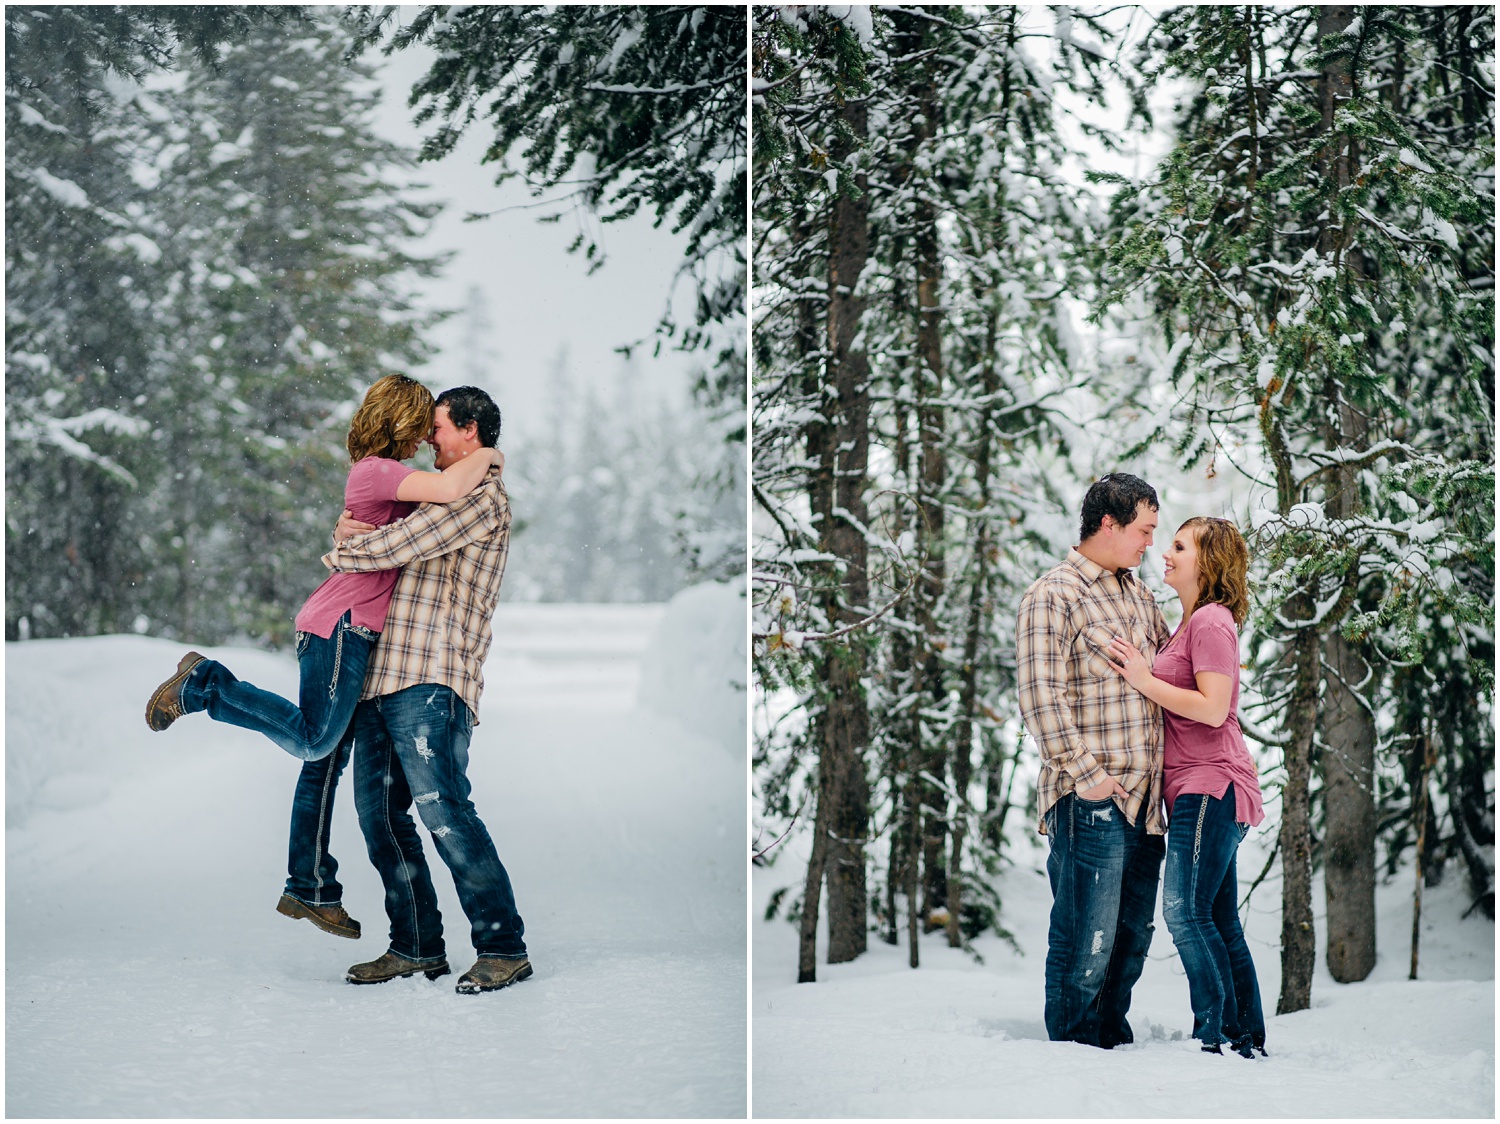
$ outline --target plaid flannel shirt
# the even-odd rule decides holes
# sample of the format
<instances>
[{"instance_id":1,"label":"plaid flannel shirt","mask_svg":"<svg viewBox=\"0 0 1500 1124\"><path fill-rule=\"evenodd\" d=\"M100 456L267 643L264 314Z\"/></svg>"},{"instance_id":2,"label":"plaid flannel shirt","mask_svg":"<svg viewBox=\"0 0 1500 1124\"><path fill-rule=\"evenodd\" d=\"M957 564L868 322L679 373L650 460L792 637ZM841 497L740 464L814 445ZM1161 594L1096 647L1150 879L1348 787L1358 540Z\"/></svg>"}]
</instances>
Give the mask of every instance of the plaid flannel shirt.
<instances>
[{"instance_id":1,"label":"plaid flannel shirt","mask_svg":"<svg viewBox=\"0 0 1500 1124\"><path fill-rule=\"evenodd\" d=\"M491 621L507 561L511 511L499 471L492 468L479 487L453 504L423 504L410 516L349 540L322 557L330 570L359 572L403 567L388 609L385 625L367 670L361 699L387 695L418 684L444 683L462 698L478 725L478 705L483 686L482 668L492 641Z\"/></svg>"},{"instance_id":2,"label":"plaid flannel shirt","mask_svg":"<svg viewBox=\"0 0 1500 1124\"><path fill-rule=\"evenodd\" d=\"M1108 571L1071 549L1066 560L1032 585L1021 601L1017 631L1019 700L1024 723L1040 747L1042 763L1038 787L1039 832L1046 834L1045 813L1066 793L1093 787L1113 776L1128 793L1127 799L1114 798L1131 823L1136 824L1143 804L1150 834L1165 834L1161 807L1163 724L1160 709L1110 667L1108 655L1111 637L1120 636L1137 646L1150 661L1171 636L1153 596L1130 570Z\"/></svg>"}]
</instances>

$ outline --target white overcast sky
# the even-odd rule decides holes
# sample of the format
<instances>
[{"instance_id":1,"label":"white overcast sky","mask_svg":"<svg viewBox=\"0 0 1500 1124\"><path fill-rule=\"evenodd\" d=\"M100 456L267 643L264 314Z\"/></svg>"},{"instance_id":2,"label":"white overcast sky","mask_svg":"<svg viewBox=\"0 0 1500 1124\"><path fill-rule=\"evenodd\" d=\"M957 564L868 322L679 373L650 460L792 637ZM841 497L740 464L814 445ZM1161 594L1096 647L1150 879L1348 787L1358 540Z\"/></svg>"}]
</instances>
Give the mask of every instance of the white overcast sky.
<instances>
[{"instance_id":1,"label":"white overcast sky","mask_svg":"<svg viewBox=\"0 0 1500 1124\"><path fill-rule=\"evenodd\" d=\"M465 309L472 286L482 290L490 323L486 365L491 374L489 389L503 410L506 440L539 432L550 415L558 357L565 352L570 385L599 387L606 402L617 402L622 390L631 396L687 402L689 358L666 348L653 360L649 346L638 351L630 367L613 349L650 335L668 301L684 242L667 227L655 228L647 211L606 226L593 217L566 216L557 224L541 224L529 190L516 182L494 185L495 166L478 162L493 131L483 118L470 126L456 150L441 161L419 165L415 179L430 186L420 197L448 203L427 237L411 248L418 254L457 251L442 276L426 283L421 293L425 306ZM373 52L367 57L379 66L384 94L375 125L386 136L415 149L430 126L415 127L406 101L413 82L425 72L433 51L416 45L387 58ZM416 374L438 388L468 381L466 317L460 313L436 328L429 338L443 349L436 361ZM585 258L565 250L586 220L609 255L605 265L589 277ZM516 207L479 222L463 223L464 213ZM686 280L677 288L678 310L691 309Z\"/></svg>"}]
</instances>

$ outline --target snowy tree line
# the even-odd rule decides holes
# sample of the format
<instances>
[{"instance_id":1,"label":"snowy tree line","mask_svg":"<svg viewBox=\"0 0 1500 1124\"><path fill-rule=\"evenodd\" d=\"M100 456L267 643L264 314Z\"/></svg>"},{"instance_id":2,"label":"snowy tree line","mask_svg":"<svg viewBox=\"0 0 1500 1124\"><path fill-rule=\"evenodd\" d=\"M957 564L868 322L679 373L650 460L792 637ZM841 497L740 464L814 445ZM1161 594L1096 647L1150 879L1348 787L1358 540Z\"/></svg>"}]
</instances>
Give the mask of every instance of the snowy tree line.
<instances>
[{"instance_id":1,"label":"snowy tree line","mask_svg":"<svg viewBox=\"0 0 1500 1124\"><path fill-rule=\"evenodd\" d=\"M318 562L347 469L341 439L354 404L380 373L418 368L431 352L422 335L435 317L417 311L410 294L441 265L408 250L437 208L412 201L414 157L374 135L374 66L362 56L383 39L386 16L371 9L76 7L7 8L7 639L143 629L212 643L236 636L284 643L292 610L323 576ZM734 119L717 93L727 60L743 75L743 29L706 9L673 8L673 24L645 28L633 9L490 8L471 15L437 5L392 37L388 50L431 37L443 53L411 101L448 83L449 110L422 155L437 160L478 114L463 100L504 87L521 98L497 124L496 161L521 137L526 160L542 160L541 189L564 178L575 160L595 162L594 188L574 202L621 218L645 201L692 233L686 269L700 292L693 324L665 322L642 342L702 351L701 427L721 437L694 469L699 492L671 513L678 549L674 572L719 575L742 568L742 516L732 510L744 440L743 318L733 305L745 258L728 246L745 208L734 205L735 162L744 167L744 98ZM715 79L712 96L676 99L675 117L642 76L707 66ZM518 30L531 50L586 60L550 71L544 100L526 95L544 72L508 46ZM660 163L678 172L642 192L642 169ZM588 102L560 133L558 110Z\"/></svg>"},{"instance_id":2,"label":"snowy tree line","mask_svg":"<svg viewBox=\"0 0 1500 1124\"><path fill-rule=\"evenodd\" d=\"M414 161L372 133L370 67L342 65L349 38L326 20L294 18L277 9L10 8L6 9L7 233L7 639L149 629L211 642L237 634L287 640L292 610L321 578L318 556L338 507L347 466L341 447L348 416L374 377L422 362L424 321L408 303L409 282L436 267L402 251L433 212L404 198L394 184Z\"/></svg>"},{"instance_id":3,"label":"snowy tree line","mask_svg":"<svg viewBox=\"0 0 1500 1124\"><path fill-rule=\"evenodd\" d=\"M753 387L758 788L764 805L763 848L794 822L813 836L806 880L776 898L802 926L800 979L814 979L818 915L826 899L830 963L857 957L872 930L891 943L942 927L955 947L1004 919L992 875L1034 826L1035 759L1017 715L1013 628L1020 594L1075 541L1077 500L1092 477L1121 467L1170 484L1188 513L1236 518L1252 542L1256 604L1242 712L1281 831L1283 1012L1306 1007L1314 959L1311 886L1314 863L1326 872L1330 972L1339 980L1363 979L1374 962L1374 881L1414 853L1429 884L1461 862L1479 908L1493 916L1493 10L1486 8L1176 8L1155 18L1127 50L1126 12L1071 8L754 8L752 33L756 308ZM1160 90L1172 91L1170 153L1137 176L1080 175L1152 129Z\"/></svg>"}]
</instances>

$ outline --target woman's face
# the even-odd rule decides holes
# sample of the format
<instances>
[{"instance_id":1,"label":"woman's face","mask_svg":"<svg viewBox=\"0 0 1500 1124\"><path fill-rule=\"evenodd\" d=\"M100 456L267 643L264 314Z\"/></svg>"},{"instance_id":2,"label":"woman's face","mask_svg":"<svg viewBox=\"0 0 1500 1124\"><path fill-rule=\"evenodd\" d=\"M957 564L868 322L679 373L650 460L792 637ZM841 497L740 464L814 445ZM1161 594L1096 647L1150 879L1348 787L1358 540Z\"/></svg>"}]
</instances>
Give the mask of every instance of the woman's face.
<instances>
[{"instance_id":1,"label":"woman's face","mask_svg":"<svg viewBox=\"0 0 1500 1124\"><path fill-rule=\"evenodd\" d=\"M1164 573L1166 584L1181 596L1189 595L1196 601L1199 591L1197 528L1184 527L1179 529L1165 552Z\"/></svg>"}]
</instances>

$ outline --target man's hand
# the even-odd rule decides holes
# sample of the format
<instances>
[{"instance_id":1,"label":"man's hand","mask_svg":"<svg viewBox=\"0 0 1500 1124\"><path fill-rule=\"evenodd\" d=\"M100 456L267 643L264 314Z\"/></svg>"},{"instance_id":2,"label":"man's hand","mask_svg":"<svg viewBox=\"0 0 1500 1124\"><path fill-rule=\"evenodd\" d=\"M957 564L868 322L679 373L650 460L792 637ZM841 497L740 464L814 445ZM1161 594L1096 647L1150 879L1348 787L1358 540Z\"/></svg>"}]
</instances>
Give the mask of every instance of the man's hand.
<instances>
[{"instance_id":1,"label":"man's hand","mask_svg":"<svg viewBox=\"0 0 1500 1124\"><path fill-rule=\"evenodd\" d=\"M1123 798L1128 797L1128 793L1115 778L1111 777L1091 788L1075 790L1080 798L1091 801L1101 801L1117 795Z\"/></svg>"},{"instance_id":2,"label":"man's hand","mask_svg":"<svg viewBox=\"0 0 1500 1124\"><path fill-rule=\"evenodd\" d=\"M354 518L349 510L345 509L342 513L336 525L334 536L335 546L341 546L350 538L369 533L377 529L375 525L362 522Z\"/></svg>"},{"instance_id":3,"label":"man's hand","mask_svg":"<svg viewBox=\"0 0 1500 1124\"><path fill-rule=\"evenodd\" d=\"M504 453L497 449L489 449L492 456L492 462L496 468L500 470L503 476L505 457Z\"/></svg>"}]
</instances>

